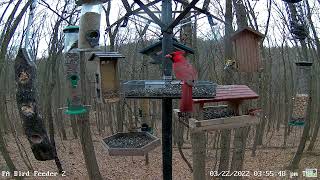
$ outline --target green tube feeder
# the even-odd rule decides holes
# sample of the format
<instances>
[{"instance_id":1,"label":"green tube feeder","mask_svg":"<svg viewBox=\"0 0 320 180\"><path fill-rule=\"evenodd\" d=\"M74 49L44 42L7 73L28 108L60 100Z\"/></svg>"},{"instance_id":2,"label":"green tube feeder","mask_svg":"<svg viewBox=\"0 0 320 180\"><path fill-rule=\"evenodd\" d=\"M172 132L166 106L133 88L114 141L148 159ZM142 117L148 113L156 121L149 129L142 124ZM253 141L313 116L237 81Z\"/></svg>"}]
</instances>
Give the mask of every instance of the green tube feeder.
<instances>
[{"instance_id":1,"label":"green tube feeder","mask_svg":"<svg viewBox=\"0 0 320 180\"><path fill-rule=\"evenodd\" d=\"M70 78L72 87L75 88L78 86L79 76L77 75L71 75Z\"/></svg>"}]
</instances>

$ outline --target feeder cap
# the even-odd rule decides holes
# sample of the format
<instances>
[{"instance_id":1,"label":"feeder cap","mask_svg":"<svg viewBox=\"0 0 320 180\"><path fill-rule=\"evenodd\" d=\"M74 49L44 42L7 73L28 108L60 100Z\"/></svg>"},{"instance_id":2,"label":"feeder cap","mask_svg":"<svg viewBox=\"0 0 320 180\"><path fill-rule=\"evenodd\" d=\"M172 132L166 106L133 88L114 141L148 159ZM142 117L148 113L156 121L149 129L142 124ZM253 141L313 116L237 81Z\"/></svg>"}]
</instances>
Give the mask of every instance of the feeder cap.
<instances>
[{"instance_id":1,"label":"feeder cap","mask_svg":"<svg viewBox=\"0 0 320 180\"><path fill-rule=\"evenodd\" d=\"M66 26L63 30L64 33L74 33L72 32L78 33L79 31L79 26Z\"/></svg>"},{"instance_id":2,"label":"feeder cap","mask_svg":"<svg viewBox=\"0 0 320 180\"><path fill-rule=\"evenodd\" d=\"M294 63L298 66L312 66L313 63L311 62L302 61Z\"/></svg>"},{"instance_id":3,"label":"feeder cap","mask_svg":"<svg viewBox=\"0 0 320 180\"><path fill-rule=\"evenodd\" d=\"M288 3L297 3L303 0L282 0Z\"/></svg>"}]
</instances>

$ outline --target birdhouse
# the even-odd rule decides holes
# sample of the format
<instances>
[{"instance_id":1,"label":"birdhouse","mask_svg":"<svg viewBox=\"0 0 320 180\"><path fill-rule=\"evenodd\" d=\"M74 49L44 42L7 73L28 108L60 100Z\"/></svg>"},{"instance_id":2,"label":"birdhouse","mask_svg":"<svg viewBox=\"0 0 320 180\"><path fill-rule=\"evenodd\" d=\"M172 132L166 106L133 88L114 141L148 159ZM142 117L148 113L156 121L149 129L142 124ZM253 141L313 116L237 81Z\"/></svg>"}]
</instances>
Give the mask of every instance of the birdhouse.
<instances>
[{"instance_id":1,"label":"birdhouse","mask_svg":"<svg viewBox=\"0 0 320 180\"><path fill-rule=\"evenodd\" d=\"M246 27L235 32L231 37L231 39L233 43L233 47L235 64L235 68L240 72L257 72L262 68L261 63L261 58L259 50L259 46L260 40L265 36L259 32L254 30L254 29L247 27Z\"/></svg>"},{"instance_id":2,"label":"birdhouse","mask_svg":"<svg viewBox=\"0 0 320 180\"><path fill-rule=\"evenodd\" d=\"M150 56L154 61L150 62L153 64L160 64L162 63L161 59L162 55L161 50L162 52L162 38L160 38L159 41L141 50L140 53L143 54ZM177 39L173 38L173 43L174 51L177 51L182 50L186 52L187 53L194 54L194 50L193 49L178 42Z\"/></svg>"},{"instance_id":3,"label":"birdhouse","mask_svg":"<svg viewBox=\"0 0 320 180\"><path fill-rule=\"evenodd\" d=\"M119 94L120 84L118 72L118 60L119 58L123 58L125 57L121 54L117 52L92 52L89 57L89 61L91 61L95 63L97 68L94 77L95 75L95 87L96 95L98 102L115 101L119 100Z\"/></svg>"}]
</instances>

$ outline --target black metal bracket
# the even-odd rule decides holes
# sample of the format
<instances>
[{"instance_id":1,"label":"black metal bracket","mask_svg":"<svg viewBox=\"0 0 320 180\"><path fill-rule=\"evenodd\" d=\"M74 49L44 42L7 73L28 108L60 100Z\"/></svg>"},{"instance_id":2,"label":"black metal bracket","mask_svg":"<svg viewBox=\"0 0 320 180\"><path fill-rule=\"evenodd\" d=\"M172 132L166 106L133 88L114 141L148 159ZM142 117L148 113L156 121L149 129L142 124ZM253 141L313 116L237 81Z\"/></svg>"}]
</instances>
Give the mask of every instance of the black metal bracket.
<instances>
[{"instance_id":1,"label":"black metal bracket","mask_svg":"<svg viewBox=\"0 0 320 180\"><path fill-rule=\"evenodd\" d=\"M151 17L149 18L151 18L163 29L167 26L156 16L155 15L150 9L149 10L145 4L144 4L139 0L134 0L134 2L138 4L142 10L143 9L145 12L146 13Z\"/></svg>"},{"instance_id":2,"label":"black metal bracket","mask_svg":"<svg viewBox=\"0 0 320 180\"><path fill-rule=\"evenodd\" d=\"M182 12L183 13L180 13L178 17L166 28L164 32L167 32L168 30L170 31L184 18L187 13L189 13L190 10L195 7L195 4L200 0L194 0L189 4L187 5Z\"/></svg>"},{"instance_id":3,"label":"black metal bracket","mask_svg":"<svg viewBox=\"0 0 320 180\"><path fill-rule=\"evenodd\" d=\"M125 18L125 17L126 16L122 17L111 25L107 27L105 31L106 31L106 34L112 27L116 26L122 22ZM126 13L127 16L129 16L133 14L137 13L142 10L144 9L140 8L142 7L138 8L129 12ZM155 0L145 5L147 7L154 5L161 1L162 0Z\"/></svg>"}]
</instances>

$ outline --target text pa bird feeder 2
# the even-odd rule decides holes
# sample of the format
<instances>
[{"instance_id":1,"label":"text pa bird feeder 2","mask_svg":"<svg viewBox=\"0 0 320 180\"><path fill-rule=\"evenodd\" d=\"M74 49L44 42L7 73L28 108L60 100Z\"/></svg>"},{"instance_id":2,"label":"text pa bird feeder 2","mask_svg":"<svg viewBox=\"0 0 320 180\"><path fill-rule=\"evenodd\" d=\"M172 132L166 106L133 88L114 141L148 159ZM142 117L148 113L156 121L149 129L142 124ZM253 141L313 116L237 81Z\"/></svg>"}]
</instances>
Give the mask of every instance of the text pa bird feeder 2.
<instances>
[{"instance_id":1,"label":"text pa bird feeder 2","mask_svg":"<svg viewBox=\"0 0 320 180\"><path fill-rule=\"evenodd\" d=\"M161 61L162 55L162 38L160 38L159 41L141 50L140 53L143 54L150 56L154 61L151 62L151 64L162 64L162 59ZM194 50L193 49L178 42L177 39L173 38L173 43L174 51L179 51L183 50L184 51L188 54L194 54Z\"/></svg>"},{"instance_id":2,"label":"text pa bird feeder 2","mask_svg":"<svg viewBox=\"0 0 320 180\"><path fill-rule=\"evenodd\" d=\"M149 152L157 147L161 145L160 139L154 136L147 132L130 132L128 133L118 133L106 138L102 140L102 142L104 146L108 151L110 156L143 156L148 154L148 152Z\"/></svg>"},{"instance_id":3,"label":"text pa bird feeder 2","mask_svg":"<svg viewBox=\"0 0 320 180\"><path fill-rule=\"evenodd\" d=\"M256 72L260 71L262 67L260 51L259 44L264 35L257 31L251 28L247 27L246 27L237 31L232 35L231 39L233 42L234 60L235 64L235 68L240 72ZM228 63L230 62L225 62Z\"/></svg>"},{"instance_id":4,"label":"text pa bird feeder 2","mask_svg":"<svg viewBox=\"0 0 320 180\"><path fill-rule=\"evenodd\" d=\"M297 62L296 65L297 69L296 86L296 93L294 98L293 96L293 105L291 121L288 123L291 125L303 125L307 115L307 110L310 99L310 91L311 71L312 63L310 62Z\"/></svg>"},{"instance_id":5,"label":"text pa bird feeder 2","mask_svg":"<svg viewBox=\"0 0 320 180\"><path fill-rule=\"evenodd\" d=\"M80 23L79 38L79 50L84 51L92 51L98 48L99 44L100 34L100 27L101 13L102 7L99 1L95 2L97 3L86 3L82 4L81 13ZM83 1L86 2L88 1Z\"/></svg>"},{"instance_id":6,"label":"text pa bird feeder 2","mask_svg":"<svg viewBox=\"0 0 320 180\"><path fill-rule=\"evenodd\" d=\"M96 95L98 102L115 101L119 100L119 95L120 85L118 69L118 60L121 58L125 58L123 55L117 52L93 52L89 57L89 61L96 63L95 83L95 87Z\"/></svg>"},{"instance_id":7,"label":"text pa bird feeder 2","mask_svg":"<svg viewBox=\"0 0 320 180\"><path fill-rule=\"evenodd\" d=\"M63 51L66 76L67 83L70 94L70 96L67 100L67 104L68 106L65 112L66 114L73 115L85 113L87 111L85 107L81 104L81 100L80 95L81 97L80 75L80 59L78 49L77 50L78 44L78 39L79 27L77 26L67 26L64 30L65 37L64 42L65 46Z\"/></svg>"}]
</instances>

